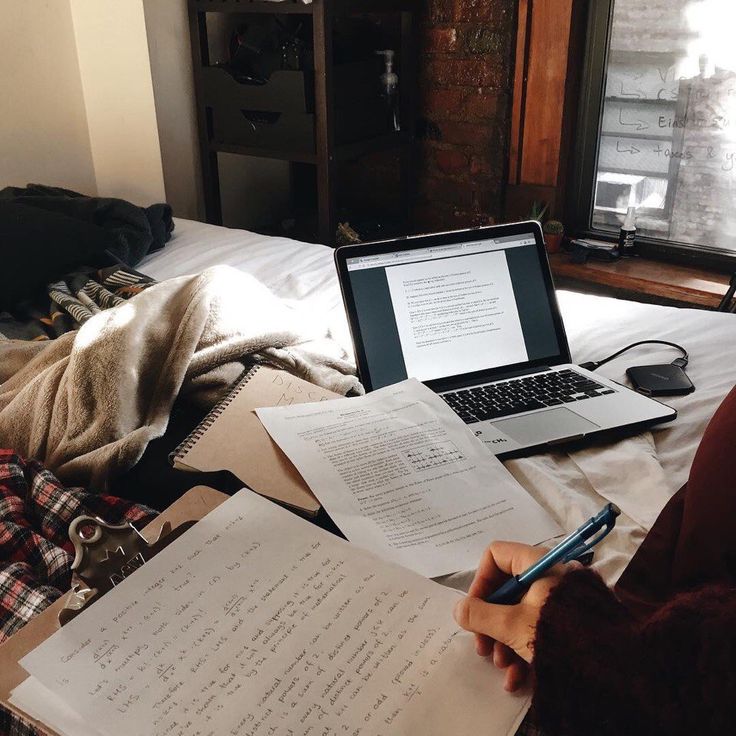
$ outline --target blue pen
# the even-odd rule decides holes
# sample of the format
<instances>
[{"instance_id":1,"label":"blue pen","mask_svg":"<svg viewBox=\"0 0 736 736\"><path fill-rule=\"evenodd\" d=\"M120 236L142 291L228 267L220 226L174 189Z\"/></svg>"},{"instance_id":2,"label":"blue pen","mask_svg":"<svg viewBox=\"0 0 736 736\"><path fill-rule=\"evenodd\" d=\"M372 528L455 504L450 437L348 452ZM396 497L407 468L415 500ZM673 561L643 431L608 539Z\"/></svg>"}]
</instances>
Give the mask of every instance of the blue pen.
<instances>
[{"instance_id":1,"label":"blue pen","mask_svg":"<svg viewBox=\"0 0 736 736\"><path fill-rule=\"evenodd\" d=\"M609 503L598 514L587 521L579 528L548 552L524 572L512 577L493 593L485 599L487 603L504 604L514 604L518 602L529 587L537 580L543 577L554 565L578 559L599 542L614 528L616 518L621 512L615 504Z\"/></svg>"}]
</instances>

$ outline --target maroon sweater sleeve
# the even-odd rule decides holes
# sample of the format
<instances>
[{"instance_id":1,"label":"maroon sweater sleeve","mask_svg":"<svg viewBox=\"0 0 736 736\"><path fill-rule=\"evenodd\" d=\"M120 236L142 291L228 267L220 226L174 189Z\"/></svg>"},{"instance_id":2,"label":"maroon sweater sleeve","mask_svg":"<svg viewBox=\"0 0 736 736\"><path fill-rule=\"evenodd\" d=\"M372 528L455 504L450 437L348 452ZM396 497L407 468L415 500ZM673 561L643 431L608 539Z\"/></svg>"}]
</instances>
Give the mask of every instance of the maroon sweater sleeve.
<instances>
[{"instance_id":1,"label":"maroon sweater sleeve","mask_svg":"<svg viewBox=\"0 0 736 736\"><path fill-rule=\"evenodd\" d=\"M682 735L736 733L736 588L717 584L675 596L644 620L634 620L596 573L585 569L568 573L555 588L542 609L534 646L535 693L534 707L538 724L549 736L592 736L655 734Z\"/></svg>"}]
</instances>

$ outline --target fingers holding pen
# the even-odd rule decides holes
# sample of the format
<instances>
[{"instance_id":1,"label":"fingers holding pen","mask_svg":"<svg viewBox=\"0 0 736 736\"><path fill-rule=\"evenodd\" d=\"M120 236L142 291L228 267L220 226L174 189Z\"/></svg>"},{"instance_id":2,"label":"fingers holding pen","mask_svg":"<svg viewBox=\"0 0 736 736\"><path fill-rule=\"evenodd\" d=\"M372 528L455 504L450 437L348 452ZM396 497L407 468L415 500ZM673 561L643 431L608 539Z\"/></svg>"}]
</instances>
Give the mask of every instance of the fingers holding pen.
<instances>
[{"instance_id":1,"label":"fingers holding pen","mask_svg":"<svg viewBox=\"0 0 736 736\"><path fill-rule=\"evenodd\" d=\"M483 634L475 633L475 646L476 652L479 656L486 657L491 655L494 649L495 640L492 638Z\"/></svg>"},{"instance_id":2,"label":"fingers holding pen","mask_svg":"<svg viewBox=\"0 0 736 736\"><path fill-rule=\"evenodd\" d=\"M527 663L532 661L532 646L541 609L550 592L566 569L563 564L553 567L547 576L533 583L526 592L520 603L513 605L488 604L485 599L511 576L522 572L544 555L545 550L514 543L496 542L489 546L482 560L467 596L455 605L454 618L460 627L476 635L476 652L482 656L490 656L494 651L494 642L498 642L512 650ZM501 667L505 662L504 656L497 654L494 661ZM514 681L514 675L508 674L509 678Z\"/></svg>"},{"instance_id":3,"label":"fingers holding pen","mask_svg":"<svg viewBox=\"0 0 736 736\"><path fill-rule=\"evenodd\" d=\"M570 558L576 558L606 536L611 530L620 511L613 503L608 505L550 550L512 542L494 542L485 550L466 597L458 602L454 610L454 617L459 626L476 635L476 649L479 654L487 656L493 653L495 665L506 670L506 687L511 690L516 689L525 678L532 659L533 644L542 610L553 588L571 567ZM524 662L514 661L514 656L521 658Z\"/></svg>"},{"instance_id":4,"label":"fingers holding pen","mask_svg":"<svg viewBox=\"0 0 736 736\"><path fill-rule=\"evenodd\" d=\"M457 602L454 611L454 617L460 627L481 636L476 645L477 652L487 657L494 650L490 640L501 642L512 649L524 659L529 662L532 656L529 644L533 639L536 622L535 612L523 603L513 606L490 604L478 598L469 596Z\"/></svg>"},{"instance_id":5,"label":"fingers holding pen","mask_svg":"<svg viewBox=\"0 0 736 736\"><path fill-rule=\"evenodd\" d=\"M473 580L468 590L468 595L479 598L486 598L512 575L516 575L522 572L532 565L546 553L547 549L514 542L497 541L490 544L484 552Z\"/></svg>"}]
</instances>

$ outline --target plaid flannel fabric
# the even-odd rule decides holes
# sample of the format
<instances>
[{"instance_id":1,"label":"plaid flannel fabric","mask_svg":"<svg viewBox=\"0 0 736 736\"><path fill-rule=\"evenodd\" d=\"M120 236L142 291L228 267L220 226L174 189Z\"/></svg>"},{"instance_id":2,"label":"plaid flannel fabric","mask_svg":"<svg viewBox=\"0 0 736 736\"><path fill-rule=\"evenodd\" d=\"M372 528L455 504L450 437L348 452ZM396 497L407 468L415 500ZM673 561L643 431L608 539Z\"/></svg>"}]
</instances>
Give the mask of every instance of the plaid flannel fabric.
<instances>
[{"instance_id":1,"label":"plaid flannel fabric","mask_svg":"<svg viewBox=\"0 0 736 736\"><path fill-rule=\"evenodd\" d=\"M93 494L77 488L64 488L54 476L35 461L26 461L11 451L0 449L0 643L6 639L68 590L71 584L71 564L73 560L73 549L68 537L68 526L74 518L83 514L98 516L109 523L140 522L139 527L157 514L153 510L116 497ZM0 708L0 734L11 736L36 733L34 729L6 711Z\"/></svg>"}]
</instances>

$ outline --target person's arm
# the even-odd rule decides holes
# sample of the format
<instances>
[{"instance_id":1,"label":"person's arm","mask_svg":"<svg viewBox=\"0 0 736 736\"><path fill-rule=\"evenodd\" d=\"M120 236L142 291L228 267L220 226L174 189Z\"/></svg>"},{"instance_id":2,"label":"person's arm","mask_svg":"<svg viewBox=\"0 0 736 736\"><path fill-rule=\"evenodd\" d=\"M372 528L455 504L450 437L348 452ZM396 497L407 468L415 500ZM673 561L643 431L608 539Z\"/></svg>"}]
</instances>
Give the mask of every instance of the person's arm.
<instances>
[{"instance_id":1,"label":"person's arm","mask_svg":"<svg viewBox=\"0 0 736 736\"><path fill-rule=\"evenodd\" d=\"M539 724L551 733L596 734L714 734L733 733L736 726L736 589L718 584L678 594L645 620L635 622L598 575L585 569L564 576L542 607L534 643L533 673L536 683L534 702Z\"/></svg>"},{"instance_id":2,"label":"person's arm","mask_svg":"<svg viewBox=\"0 0 736 736\"><path fill-rule=\"evenodd\" d=\"M736 723L736 589L725 586L711 586L692 592L679 594L644 621L634 621L600 578L593 571L578 569L566 573L560 569L533 594L532 588L517 606L490 606L472 594L459 604L455 614L459 624L479 635L479 654L493 653L496 664L508 667L507 686L518 687L526 672L522 657L531 662L530 671L535 682L534 705L538 724L547 734L587 735L690 734L731 733ZM532 555L524 545L493 545L489 549L492 558L494 547L500 559L494 561L496 579L508 567L510 556ZM489 578L486 558L480 580Z\"/></svg>"}]
</instances>

